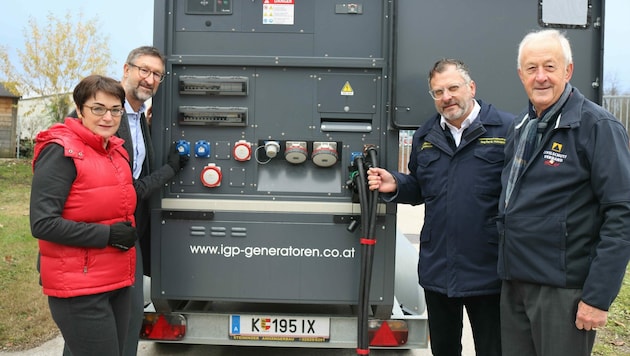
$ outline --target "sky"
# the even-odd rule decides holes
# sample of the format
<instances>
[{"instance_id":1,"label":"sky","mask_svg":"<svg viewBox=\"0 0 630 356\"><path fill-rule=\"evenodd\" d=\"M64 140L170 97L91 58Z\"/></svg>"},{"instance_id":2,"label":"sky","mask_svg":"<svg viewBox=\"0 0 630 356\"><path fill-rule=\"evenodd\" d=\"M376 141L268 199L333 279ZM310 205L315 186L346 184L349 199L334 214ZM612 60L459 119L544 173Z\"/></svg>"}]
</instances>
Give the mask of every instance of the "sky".
<instances>
[{"instance_id":1,"label":"sky","mask_svg":"<svg viewBox=\"0 0 630 356\"><path fill-rule=\"evenodd\" d=\"M122 68L128 54L133 49L142 45L153 45L153 0L119 0L97 1L73 0L41 0L19 1L11 0L3 2L2 6L4 15L0 24L0 45L6 47L9 52L14 66L21 67L17 58L17 49L23 50L24 37L24 30L28 28L28 18L34 18L40 27L48 23L47 18L49 12L55 16L64 16L70 11L82 11L84 19L91 21L98 17L97 28L98 33L108 37L108 42L113 62L110 67L109 75L116 78L122 76Z\"/></svg>"},{"instance_id":2,"label":"sky","mask_svg":"<svg viewBox=\"0 0 630 356\"><path fill-rule=\"evenodd\" d=\"M0 23L0 45L6 46L16 65L16 51L23 48L24 32L29 17L34 17L40 26L46 24L46 16L50 13L63 17L69 10L82 10L86 20L91 20L97 15L99 19L98 26L99 33L108 36L113 61L109 75L118 77L122 71L122 66L129 51L138 46L153 43L153 0L110 0L106 2L77 0L32 0L28 1L4 1L2 7L5 15ZM619 89L630 94L630 28L628 20L630 13L630 0L606 0L605 17L604 66L604 83L605 89L613 79Z\"/></svg>"},{"instance_id":3,"label":"sky","mask_svg":"<svg viewBox=\"0 0 630 356\"><path fill-rule=\"evenodd\" d=\"M630 12L630 1L626 0L606 0L606 7L604 16L605 20L604 29L605 33L604 48L604 84L609 83L613 78L626 93L630 94L630 63L627 58L630 58L630 24L629 20Z\"/></svg>"}]
</instances>

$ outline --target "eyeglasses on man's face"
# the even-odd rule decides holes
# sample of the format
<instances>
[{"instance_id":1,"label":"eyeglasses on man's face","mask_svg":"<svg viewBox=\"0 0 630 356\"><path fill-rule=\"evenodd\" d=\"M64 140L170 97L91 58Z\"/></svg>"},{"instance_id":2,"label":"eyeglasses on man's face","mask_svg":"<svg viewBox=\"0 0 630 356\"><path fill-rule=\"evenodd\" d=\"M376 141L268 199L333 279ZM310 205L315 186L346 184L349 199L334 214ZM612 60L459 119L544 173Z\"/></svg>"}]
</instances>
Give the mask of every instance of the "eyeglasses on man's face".
<instances>
[{"instance_id":1,"label":"eyeglasses on man's face","mask_svg":"<svg viewBox=\"0 0 630 356\"><path fill-rule=\"evenodd\" d=\"M150 75L152 74L153 75L153 79L157 82L161 82L164 80L165 76L163 73L155 72L147 68L138 66L132 63L127 64L131 66L138 69L139 74L141 78L146 78Z\"/></svg>"},{"instance_id":2,"label":"eyeglasses on man's face","mask_svg":"<svg viewBox=\"0 0 630 356\"><path fill-rule=\"evenodd\" d=\"M97 116L103 116L109 111L113 117L119 117L123 115L125 111L124 108L113 108L109 109L103 106L93 106L83 105L86 107L90 109L92 113L93 114Z\"/></svg>"},{"instance_id":3,"label":"eyeglasses on man's face","mask_svg":"<svg viewBox=\"0 0 630 356\"><path fill-rule=\"evenodd\" d=\"M429 90L429 93L434 100L439 100L443 97L445 93L449 92L449 95L455 95L460 89L466 85L466 83L454 83L444 88L440 88L431 90Z\"/></svg>"}]
</instances>

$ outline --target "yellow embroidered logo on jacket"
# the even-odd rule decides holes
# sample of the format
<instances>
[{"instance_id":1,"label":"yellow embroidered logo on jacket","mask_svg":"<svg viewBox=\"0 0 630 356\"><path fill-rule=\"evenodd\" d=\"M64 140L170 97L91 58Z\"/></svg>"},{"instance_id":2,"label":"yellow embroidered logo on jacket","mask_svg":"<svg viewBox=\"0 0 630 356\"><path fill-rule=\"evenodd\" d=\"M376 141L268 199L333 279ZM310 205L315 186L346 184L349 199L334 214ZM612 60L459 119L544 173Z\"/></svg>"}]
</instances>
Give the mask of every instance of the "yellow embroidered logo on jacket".
<instances>
[{"instance_id":1,"label":"yellow embroidered logo on jacket","mask_svg":"<svg viewBox=\"0 0 630 356\"><path fill-rule=\"evenodd\" d=\"M490 144L492 144L505 145L506 141L506 139L501 137L481 137L483 138L479 138L479 143L483 145Z\"/></svg>"},{"instance_id":2,"label":"yellow embroidered logo on jacket","mask_svg":"<svg viewBox=\"0 0 630 356\"><path fill-rule=\"evenodd\" d=\"M563 144L557 142L553 142L551 146L551 150L547 150L543 151L544 165L552 167L557 167L561 164L567 159L567 155L562 153L563 148Z\"/></svg>"},{"instance_id":3,"label":"yellow embroidered logo on jacket","mask_svg":"<svg viewBox=\"0 0 630 356\"><path fill-rule=\"evenodd\" d=\"M434 147L432 143L428 142L424 141L426 142L423 142L421 147L420 150L422 150L432 148Z\"/></svg>"}]
</instances>

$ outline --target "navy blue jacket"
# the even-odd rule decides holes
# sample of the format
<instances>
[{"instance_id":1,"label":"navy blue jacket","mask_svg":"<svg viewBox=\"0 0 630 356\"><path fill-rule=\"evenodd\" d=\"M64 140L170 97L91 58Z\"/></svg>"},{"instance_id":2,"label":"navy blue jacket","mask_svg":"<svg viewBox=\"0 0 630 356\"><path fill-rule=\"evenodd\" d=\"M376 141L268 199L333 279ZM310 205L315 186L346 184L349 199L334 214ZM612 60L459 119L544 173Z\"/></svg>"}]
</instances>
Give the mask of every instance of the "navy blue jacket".
<instances>
[{"instance_id":1,"label":"navy blue jacket","mask_svg":"<svg viewBox=\"0 0 630 356\"><path fill-rule=\"evenodd\" d=\"M450 297L462 297L495 294L500 293L500 282L496 269L498 246L498 236L496 222L501 185L500 178L504 162L504 150L507 130L514 119L514 115L499 111L492 106L477 100L481 107L478 118L463 132L460 144L456 149L450 145L440 124L440 116L436 115L415 132L408 166L410 174L391 172L397 181L398 191L392 196L383 196L386 200L412 204L425 203L425 216L420 238L420 255L418 269L420 283L424 289L444 294Z\"/></svg>"},{"instance_id":2,"label":"navy blue jacket","mask_svg":"<svg viewBox=\"0 0 630 356\"><path fill-rule=\"evenodd\" d=\"M505 206L505 189L501 195L499 223L500 243L498 270L501 278L562 288L583 289L582 299L585 303L606 311L618 293L630 256L630 155L628 135L625 128L614 116L586 98L575 87L559 117L543 135L541 143L516 183L509 204ZM518 136L525 113L515 122L516 128L511 128L506 147L507 162L502 178L506 186L514 152L514 129Z\"/></svg>"}]
</instances>

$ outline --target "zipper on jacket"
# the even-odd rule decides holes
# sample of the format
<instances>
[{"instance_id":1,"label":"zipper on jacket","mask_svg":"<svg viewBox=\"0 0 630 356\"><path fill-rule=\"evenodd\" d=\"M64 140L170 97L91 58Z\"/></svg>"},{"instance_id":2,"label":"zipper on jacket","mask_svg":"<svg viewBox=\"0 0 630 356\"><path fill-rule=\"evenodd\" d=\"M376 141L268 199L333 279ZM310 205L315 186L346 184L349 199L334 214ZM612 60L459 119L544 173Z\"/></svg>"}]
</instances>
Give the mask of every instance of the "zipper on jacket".
<instances>
[{"instance_id":1,"label":"zipper on jacket","mask_svg":"<svg viewBox=\"0 0 630 356\"><path fill-rule=\"evenodd\" d=\"M84 260L83 274L87 274L88 270L88 251L89 250L85 249Z\"/></svg>"}]
</instances>

